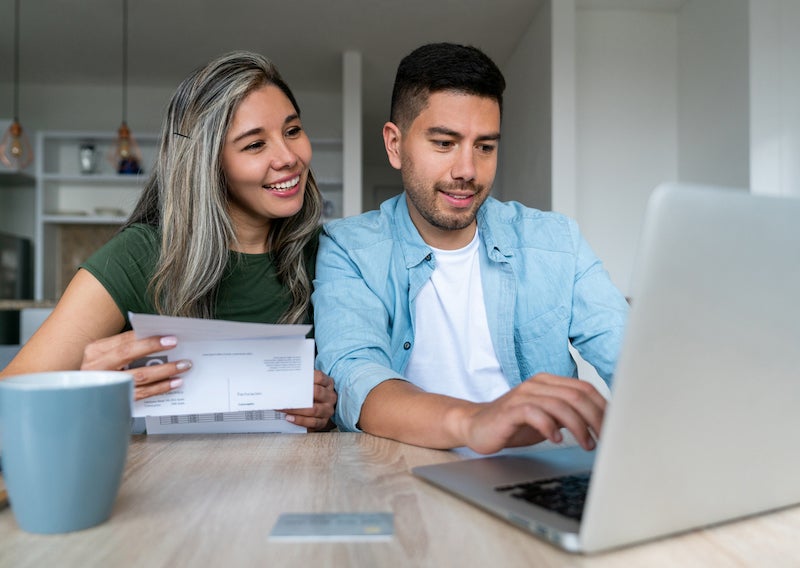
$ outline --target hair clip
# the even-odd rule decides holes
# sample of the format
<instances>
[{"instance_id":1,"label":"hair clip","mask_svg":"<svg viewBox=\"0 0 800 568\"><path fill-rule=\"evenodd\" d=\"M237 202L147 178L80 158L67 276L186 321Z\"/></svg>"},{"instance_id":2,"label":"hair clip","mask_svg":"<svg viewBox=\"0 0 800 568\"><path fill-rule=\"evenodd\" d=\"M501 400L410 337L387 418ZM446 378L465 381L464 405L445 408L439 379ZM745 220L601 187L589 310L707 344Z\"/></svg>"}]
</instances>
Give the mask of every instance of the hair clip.
<instances>
[{"instance_id":1,"label":"hair clip","mask_svg":"<svg viewBox=\"0 0 800 568\"><path fill-rule=\"evenodd\" d=\"M190 137L176 131L172 133L175 134L173 135L179 136L183 138L190 139Z\"/></svg>"}]
</instances>

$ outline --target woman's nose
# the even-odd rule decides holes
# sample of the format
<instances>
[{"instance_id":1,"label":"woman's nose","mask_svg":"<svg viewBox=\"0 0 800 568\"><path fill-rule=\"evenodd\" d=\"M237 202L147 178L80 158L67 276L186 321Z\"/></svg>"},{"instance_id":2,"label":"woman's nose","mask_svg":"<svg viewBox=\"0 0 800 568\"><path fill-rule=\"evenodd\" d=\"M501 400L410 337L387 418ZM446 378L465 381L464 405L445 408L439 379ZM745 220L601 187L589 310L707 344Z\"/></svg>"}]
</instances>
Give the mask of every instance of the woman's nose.
<instances>
[{"instance_id":1,"label":"woman's nose","mask_svg":"<svg viewBox=\"0 0 800 568\"><path fill-rule=\"evenodd\" d=\"M277 170L283 169L289 167L293 167L297 161L297 155L285 141L281 141L280 143L274 146L274 151L271 162L271 168Z\"/></svg>"}]
</instances>

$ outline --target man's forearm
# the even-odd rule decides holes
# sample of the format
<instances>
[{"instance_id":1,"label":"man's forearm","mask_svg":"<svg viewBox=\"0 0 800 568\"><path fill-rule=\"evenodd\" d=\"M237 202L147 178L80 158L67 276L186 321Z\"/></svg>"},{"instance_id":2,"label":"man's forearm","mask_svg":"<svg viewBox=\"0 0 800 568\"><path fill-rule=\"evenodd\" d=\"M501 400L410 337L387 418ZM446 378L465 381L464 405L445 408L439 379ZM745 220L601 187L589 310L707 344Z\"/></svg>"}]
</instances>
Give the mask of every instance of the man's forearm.
<instances>
[{"instance_id":1,"label":"man's forearm","mask_svg":"<svg viewBox=\"0 0 800 568\"><path fill-rule=\"evenodd\" d=\"M447 449L467 445L466 438L463 428L470 415L478 411L480 404L442 395L427 393L407 381L395 379L383 382L374 388L367 397L362 407L359 422L359 428L374 435L420 446L441 449Z\"/></svg>"},{"instance_id":2,"label":"man's forearm","mask_svg":"<svg viewBox=\"0 0 800 568\"><path fill-rule=\"evenodd\" d=\"M535 444L547 439L555 443L563 442L562 428L568 429L585 449L590 450L596 446L594 436L601 430L606 401L591 384L570 378L541 373L525 381L494 401L482 403L475 403L442 395L427 393L410 383L399 379L383 381L370 392L361 408L359 428L371 434L425 447L444 449L466 446L479 453L490 454L506 448Z\"/></svg>"}]
</instances>

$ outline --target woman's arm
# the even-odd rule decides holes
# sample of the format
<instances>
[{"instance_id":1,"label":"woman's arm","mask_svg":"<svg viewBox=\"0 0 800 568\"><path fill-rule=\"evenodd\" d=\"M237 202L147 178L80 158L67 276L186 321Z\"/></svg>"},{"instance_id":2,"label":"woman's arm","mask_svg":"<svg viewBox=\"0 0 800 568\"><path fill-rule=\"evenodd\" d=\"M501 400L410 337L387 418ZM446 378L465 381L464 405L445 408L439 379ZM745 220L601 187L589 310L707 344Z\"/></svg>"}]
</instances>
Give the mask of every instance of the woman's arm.
<instances>
[{"instance_id":1,"label":"woman's arm","mask_svg":"<svg viewBox=\"0 0 800 568\"><path fill-rule=\"evenodd\" d=\"M15 374L54 370L72 370L81 368L85 346L93 341L119 333L125 325L124 317L110 295L97 279L84 269L79 269L51 314L23 347L17 355L0 374L4 376Z\"/></svg>"},{"instance_id":2,"label":"woman's arm","mask_svg":"<svg viewBox=\"0 0 800 568\"><path fill-rule=\"evenodd\" d=\"M176 344L174 337L151 337L137 340L132 332L120 333L125 325L125 319L110 294L92 274L80 268L50 315L4 370L0 371L0 378L16 374L56 370L94 369L99 370L122 370L135 360L150 354L173 348ZM182 384L175 376L191 368L191 362L181 360L155 366L132 369L135 387L135 399L139 399L166 392Z\"/></svg>"}]
</instances>

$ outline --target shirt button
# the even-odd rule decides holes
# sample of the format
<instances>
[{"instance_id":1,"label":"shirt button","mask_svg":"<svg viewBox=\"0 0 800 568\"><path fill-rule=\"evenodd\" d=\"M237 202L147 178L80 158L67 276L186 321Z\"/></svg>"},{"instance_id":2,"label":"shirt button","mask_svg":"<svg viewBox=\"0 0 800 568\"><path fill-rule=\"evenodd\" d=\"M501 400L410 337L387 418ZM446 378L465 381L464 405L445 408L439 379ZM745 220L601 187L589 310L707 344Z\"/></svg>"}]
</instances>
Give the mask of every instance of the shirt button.
<instances>
[{"instance_id":1,"label":"shirt button","mask_svg":"<svg viewBox=\"0 0 800 568\"><path fill-rule=\"evenodd\" d=\"M429 253L425 258L426 261L431 261L432 257L432 254Z\"/></svg>"},{"instance_id":2,"label":"shirt button","mask_svg":"<svg viewBox=\"0 0 800 568\"><path fill-rule=\"evenodd\" d=\"M406 350L409 350L411 347L411 343L407 341L403 344L403 348Z\"/></svg>"}]
</instances>

